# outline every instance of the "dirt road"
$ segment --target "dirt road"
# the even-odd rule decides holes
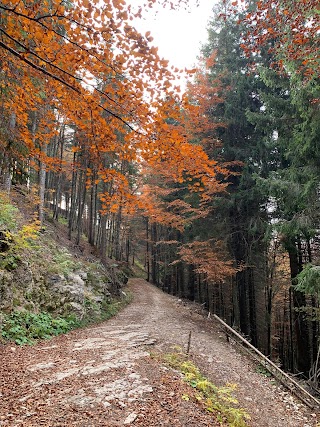
[[[250,426],[255,427],[316,427],[318,414],[312,412],[267,378],[256,372],[253,364],[226,341],[215,323],[196,313],[192,304],[184,304],[175,298],[164,293],[141,279],[131,279],[129,286],[134,295],[134,301],[114,318],[100,325],[78,330],[32,347],[2,346],[0,350],[1,387],[0,392],[0,427],[31,426],[77,426],[86,427],[131,425],[136,426],[173,426],[177,427],[214,426],[220,425],[211,414],[204,412],[202,408],[194,402],[181,399],[187,388],[177,372],[172,372],[150,357],[148,352],[171,351],[173,346],[186,347],[190,330],[192,334],[190,355],[206,375],[216,384],[237,383],[238,387],[236,394],[241,406],[247,409],[251,417]]]

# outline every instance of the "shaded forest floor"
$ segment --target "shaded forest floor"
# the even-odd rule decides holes
[[[173,426],[177,427],[220,426],[215,416],[209,413],[194,399],[185,400],[181,397],[190,393],[189,387],[182,381],[179,373],[166,367],[156,358],[150,357],[150,353],[168,353],[176,346],[187,347],[189,331],[192,331],[190,356],[208,378],[217,385],[235,382],[238,386],[235,394],[240,404],[251,415],[250,427],[316,427],[318,415],[311,411],[276,384],[256,371],[256,366],[226,341],[224,335],[213,321],[207,319],[196,310],[194,304],[185,304],[173,297],[165,294],[142,279],[131,279],[129,286],[134,295],[134,301],[115,317],[107,322],[70,333],[32,346],[18,347],[11,344],[0,347],[1,388],[0,393],[0,426],[80,426],[84,427],[133,425],[138,426]]]

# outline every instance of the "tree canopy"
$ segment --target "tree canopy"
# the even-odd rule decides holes
[[[99,181],[113,183],[112,196],[106,189],[100,197],[106,208],[116,210],[123,203],[129,210],[135,206],[143,206],[135,196],[127,174],[122,172],[116,164],[127,162],[146,163],[151,167],[164,162],[174,172],[171,176],[172,180],[183,181],[185,175],[197,173],[200,180],[209,182],[210,174],[214,180],[215,173],[204,152],[197,148],[197,165],[190,162],[190,148],[182,123],[184,119],[176,79],[176,69],[168,67],[168,61],[160,57],[152,43],[151,33],[141,34],[132,26],[131,21],[141,16],[144,7],[152,7],[155,0],[135,7],[127,6],[124,1],[105,2],[103,6],[97,1],[82,1],[75,3],[63,1],[22,2],[2,1],[0,5],[1,12],[1,66],[2,108],[8,124],[1,140],[2,148],[8,151],[7,168],[12,168],[16,159],[22,162],[39,162],[52,169],[68,168],[72,157],[58,158],[48,151],[48,146],[53,139],[58,137],[62,123],[82,138],[81,142],[74,140],[68,148],[70,152],[87,155],[91,168],[88,163],[82,165],[89,185],[94,168],[96,185]],[[157,2],[171,7],[188,3],[182,1],[173,3],[165,0]],[[166,122],[168,118],[180,121],[181,127],[171,126]],[[12,137],[8,143],[8,131]]]

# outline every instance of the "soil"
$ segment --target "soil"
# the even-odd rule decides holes
[[[1,345],[0,350],[0,423],[0,427],[31,426],[50,426],[55,427],[78,426],[85,427],[108,426],[169,426],[182,427],[219,426],[216,416],[205,411],[203,407],[196,399],[185,400],[181,397],[185,394],[192,396],[192,391],[183,381],[179,373],[163,365],[158,358],[152,358],[150,354],[171,352],[177,345],[186,350],[191,330],[190,357],[210,380],[216,384],[237,383],[235,394],[241,407],[246,409],[252,419],[247,423],[253,427],[316,427],[319,414],[309,409],[272,380],[258,373],[255,365],[231,343],[227,342],[225,335],[214,321],[206,318],[195,304],[184,302],[164,293],[142,279],[130,279],[129,287],[134,296],[133,302],[115,317],[104,323],[67,334],[32,346]]]

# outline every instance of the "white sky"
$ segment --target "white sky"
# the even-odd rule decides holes
[[[212,9],[216,0],[199,0],[199,6],[191,5],[189,11],[183,10],[158,9],[157,14],[151,9],[146,16],[144,11],[145,20],[133,23],[139,31],[144,33],[149,30],[154,39],[152,44],[160,49],[158,50],[159,56],[169,60],[171,65],[180,68],[191,68],[196,64],[198,56],[200,52],[201,45],[207,41],[207,25],[212,15]],[[130,1],[134,4],[134,0]]]

